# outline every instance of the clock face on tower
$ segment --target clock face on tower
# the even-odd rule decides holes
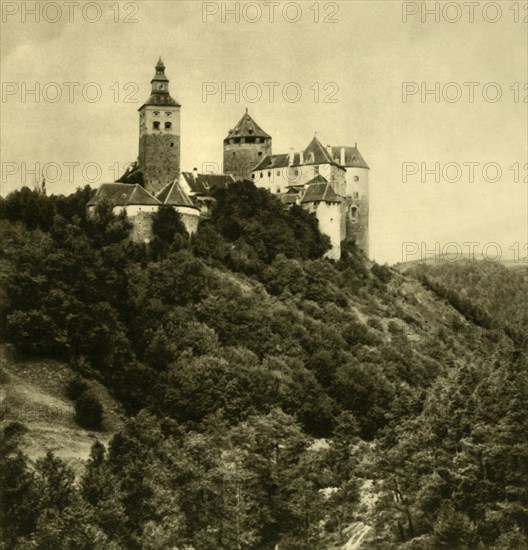
[[[164,86],[163,84],[159,84],[158,86],[158,90],[163,90]]]

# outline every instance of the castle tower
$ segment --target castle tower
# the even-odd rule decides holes
[[[166,185],[180,176],[180,104],[172,98],[169,92],[169,81],[165,74],[165,66],[160,57],[156,66],[154,77],[151,81],[151,94],[147,101],[139,110],[139,167],[142,173],[144,186],[150,193],[156,194]]]
[[[272,137],[262,130],[249,114],[246,107],[246,112],[234,128],[230,130],[227,136],[224,140],[224,174],[231,175],[238,180],[249,179],[252,169],[267,156],[271,156],[272,152]]]
[[[357,148],[357,144],[353,147],[338,146],[332,147],[332,155],[336,161],[342,166],[346,167],[346,177],[345,200],[343,204],[344,210],[346,217],[346,240],[354,241],[367,257],[369,256],[369,173],[370,169]]]

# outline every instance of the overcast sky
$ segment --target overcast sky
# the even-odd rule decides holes
[[[222,161],[222,140],[248,107],[251,115],[273,138],[273,153],[304,149],[315,133],[324,144],[357,145],[371,168],[371,255],[380,262],[402,261],[402,245],[408,249],[407,259],[415,259],[413,242],[431,249],[453,241],[466,253],[470,248],[462,243],[476,242],[475,254],[496,255],[491,242],[499,243],[503,257],[512,257],[517,243],[521,251],[528,239],[527,157],[528,149],[527,79],[528,39],[524,2],[481,3],[472,7],[465,2],[438,3],[440,13],[428,15],[423,23],[422,2],[376,1],[318,2],[280,2],[271,17],[271,2],[239,2],[239,21],[225,10],[236,9],[237,3],[192,1],[90,2],[83,12],[79,3],[39,1],[39,22],[31,12],[36,2],[2,2],[1,64],[2,96],[1,113],[2,196],[25,183],[32,188],[35,177],[26,171],[48,165],[48,193],[69,193],[93,179],[92,186],[112,180],[138,154],[138,108],[147,99],[156,61],[162,55],[173,96],[182,104],[182,170],[202,169],[203,163]],[[421,162],[431,169],[440,162],[440,181],[422,172]],[[421,98],[421,88],[434,89],[439,82],[440,102],[433,93]],[[234,90],[238,82],[240,97],[221,94],[222,89]],[[409,175],[405,183],[401,173],[406,162]],[[37,86],[39,101],[29,92]],[[401,96],[404,85],[408,93],[406,103]],[[204,85],[212,93],[204,97]]]

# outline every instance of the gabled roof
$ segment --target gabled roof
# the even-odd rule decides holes
[[[246,112],[233,129],[229,130],[227,137],[225,139],[240,137],[250,137],[248,136],[270,138],[271,136],[264,131],[253,119],[248,113],[246,108]]]
[[[253,171],[287,167],[289,163],[289,154],[279,154],[277,155],[269,155],[263,158],[252,170]]]
[[[315,135],[314,137],[304,151],[304,162],[307,164],[329,164],[337,166],[340,166],[332,157],[328,151],[317,138]]]
[[[155,197],[162,203],[166,205],[191,207],[192,208],[197,208],[189,197],[181,187],[177,180],[176,180],[164,187]]]
[[[319,174],[320,175],[315,176],[312,180],[308,181],[305,185],[308,186],[312,184],[320,183],[324,183],[324,184],[328,183],[328,180],[323,176]]]
[[[157,199],[138,184],[106,183],[101,185],[86,206],[94,206],[103,202],[108,202],[113,206],[142,205],[160,205],[161,203]]]
[[[293,167],[297,167],[305,165],[311,165],[330,164],[344,170],[345,168],[332,158],[332,156],[339,157],[339,154],[331,156],[326,147],[325,148],[315,136],[303,152],[303,158],[301,163],[301,154],[297,152],[293,154],[293,158],[290,165],[290,154],[280,154],[267,156],[258,163],[251,171],[260,171],[278,168],[284,168],[289,166]]]
[[[333,157],[341,159],[341,149],[345,149],[345,160],[344,167],[353,167],[369,169],[369,167],[357,148],[357,146],[352,147],[348,146],[333,146],[332,149]]]
[[[329,183],[314,183],[309,186],[306,191],[300,203],[319,202],[342,202],[343,198],[336,194]]]
[[[232,175],[204,174],[195,174],[192,172],[183,172],[182,175],[191,192],[195,194],[207,195],[216,188],[224,189],[234,182],[234,179]]]

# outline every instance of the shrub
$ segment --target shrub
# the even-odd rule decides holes
[[[95,395],[88,391],[81,393],[75,403],[75,418],[77,423],[82,427],[87,429],[98,430],[101,426],[103,415],[103,407]]]
[[[389,267],[386,265],[380,265],[375,262],[371,269],[372,274],[378,278],[382,283],[389,283],[392,278],[392,274]]]
[[[68,386],[67,385],[66,393],[69,399],[73,400],[77,400],[80,396],[82,394],[88,390],[88,384],[78,376],[69,381]]]

